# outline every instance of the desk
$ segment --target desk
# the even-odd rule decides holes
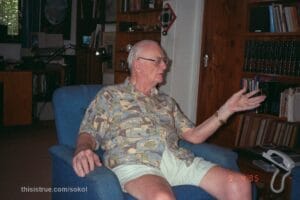
[[[0,81],[3,82],[3,126],[18,125],[27,125],[32,123],[32,72],[28,71],[0,71]]]
[[[38,102],[49,102],[52,98],[52,94],[56,88],[64,85],[64,76],[65,78],[64,70],[61,66],[56,68],[52,67],[51,69],[32,70],[4,71],[0,71],[0,82],[3,82],[3,121],[3,126],[22,125],[27,125],[32,124],[37,115],[36,111],[36,107]]]

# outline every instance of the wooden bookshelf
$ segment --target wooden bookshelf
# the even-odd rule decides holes
[[[205,0],[202,42],[201,62],[199,84],[198,94],[197,125],[209,117],[235,92],[241,88],[241,82],[242,78],[254,78],[259,77],[284,84],[294,84],[300,87],[300,75],[291,73],[286,74],[280,73],[268,72],[260,69],[255,71],[244,70],[246,55],[246,41],[252,40],[262,42],[267,41],[271,42],[284,41],[300,41],[300,31],[288,32],[250,32],[249,22],[251,8],[258,6],[267,6],[275,4],[280,4],[283,6],[295,6],[299,9],[299,5],[296,0],[287,1],[281,0],[242,0],[238,1],[214,0]],[[220,129],[210,139],[211,142],[228,147],[235,147],[235,141],[238,136],[239,126],[242,120],[242,113],[237,113],[229,119],[228,123]],[[299,53],[297,49],[296,55],[297,67],[299,70],[300,64]],[[208,65],[204,68],[204,56],[209,57]],[[265,113],[267,117],[270,113]],[[278,116],[273,117],[278,118]]]
[[[258,71],[249,72],[244,70],[245,58],[245,49],[247,40],[263,41],[300,40],[300,31],[292,32],[249,32],[249,23],[250,9],[254,6],[269,5],[276,3],[292,5],[298,5],[296,0],[287,1],[281,0],[241,0],[237,1],[233,0],[205,0],[202,42],[201,63],[199,81],[198,97],[197,120],[197,124],[201,123],[219,109],[230,96],[241,88],[241,78],[252,78],[259,76],[275,81],[286,84],[295,84],[300,85],[300,76],[293,74],[277,74]],[[208,141],[225,147],[236,148],[250,147],[264,143],[274,143],[286,145],[299,148],[299,123],[290,123],[285,119],[269,113],[258,114],[254,111],[238,113],[231,117],[226,124],[219,129]],[[258,195],[258,199],[289,199],[291,196],[291,176],[286,181],[284,193],[276,194],[271,191],[269,186],[272,174],[264,171],[256,167],[252,164],[252,158],[239,154],[239,165],[241,172],[245,174],[257,187]],[[285,137],[292,133],[296,136],[294,141]],[[204,58],[209,57],[208,63],[204,68]],[[266,137],[265,140],[261,137],[263,133]]]
[[[128,75],[129,77],[129,70],[127,66],[127,60],[128,52],[126,52],[126,45],[132,45],[141,40],[146,39],[151,39],[160,42],[161,37],[159,16],[162,10],[162,1],[153,1],[155,4],[149,6],[147,1],[134,1],[139,3],[136,5],[130,5],[130,2],[135,2],[133,1],[121,0],[123,1],[117,1],[117,19],[116,24],[117,28],[115,46],[115,59],[114,74],[115,78],[114,82],[119,83],[123,82]]]

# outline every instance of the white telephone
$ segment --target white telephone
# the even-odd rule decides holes
[[[263,152],[262,156],[271,162],[275,165],[284,170],[287,171],[283,176],[281,181],[281,185],[280,189],[275,189],[274,187],[274,183],[275,179],[278,174],[280,170],[277,168],[274,173],[271,180],[270,187],[273,192],[278,193],[282,192],[284,189],[284,182],[286,177],[290,174],[292,169],[295,167],[295,162],[286,154],[280,151],[271,149],[266,152]]]

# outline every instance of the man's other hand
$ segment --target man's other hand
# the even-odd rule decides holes
[[[102,164],[99,158],[99,156],[90,149],[83,149],[85,150],[77,151],[77,152],[73,158],[72,164],[73,162],[73,167],[75,171],[78,176],[83,177],[87,175],[87,174],[95,169],[95,166],[99,167],[103,165]]]

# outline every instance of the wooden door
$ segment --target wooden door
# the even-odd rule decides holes
[[[244,26],[243,19],[245,19],[245,0],[206,0],[205,3],[203,27],[203,32],[202,45],[199,87],[198,93],[197,124],[199,124],[215,113],[218,108],[236,91],[240,88],[241,71],[243,60],[243,51],[241,51],[243,43],[240,35],[244,33]],[[232,146],[234,143],[234,137],[236,125],[235,123],[229,121],[227,125],[218,131],[210,140],[216,143],[225,146]]]

